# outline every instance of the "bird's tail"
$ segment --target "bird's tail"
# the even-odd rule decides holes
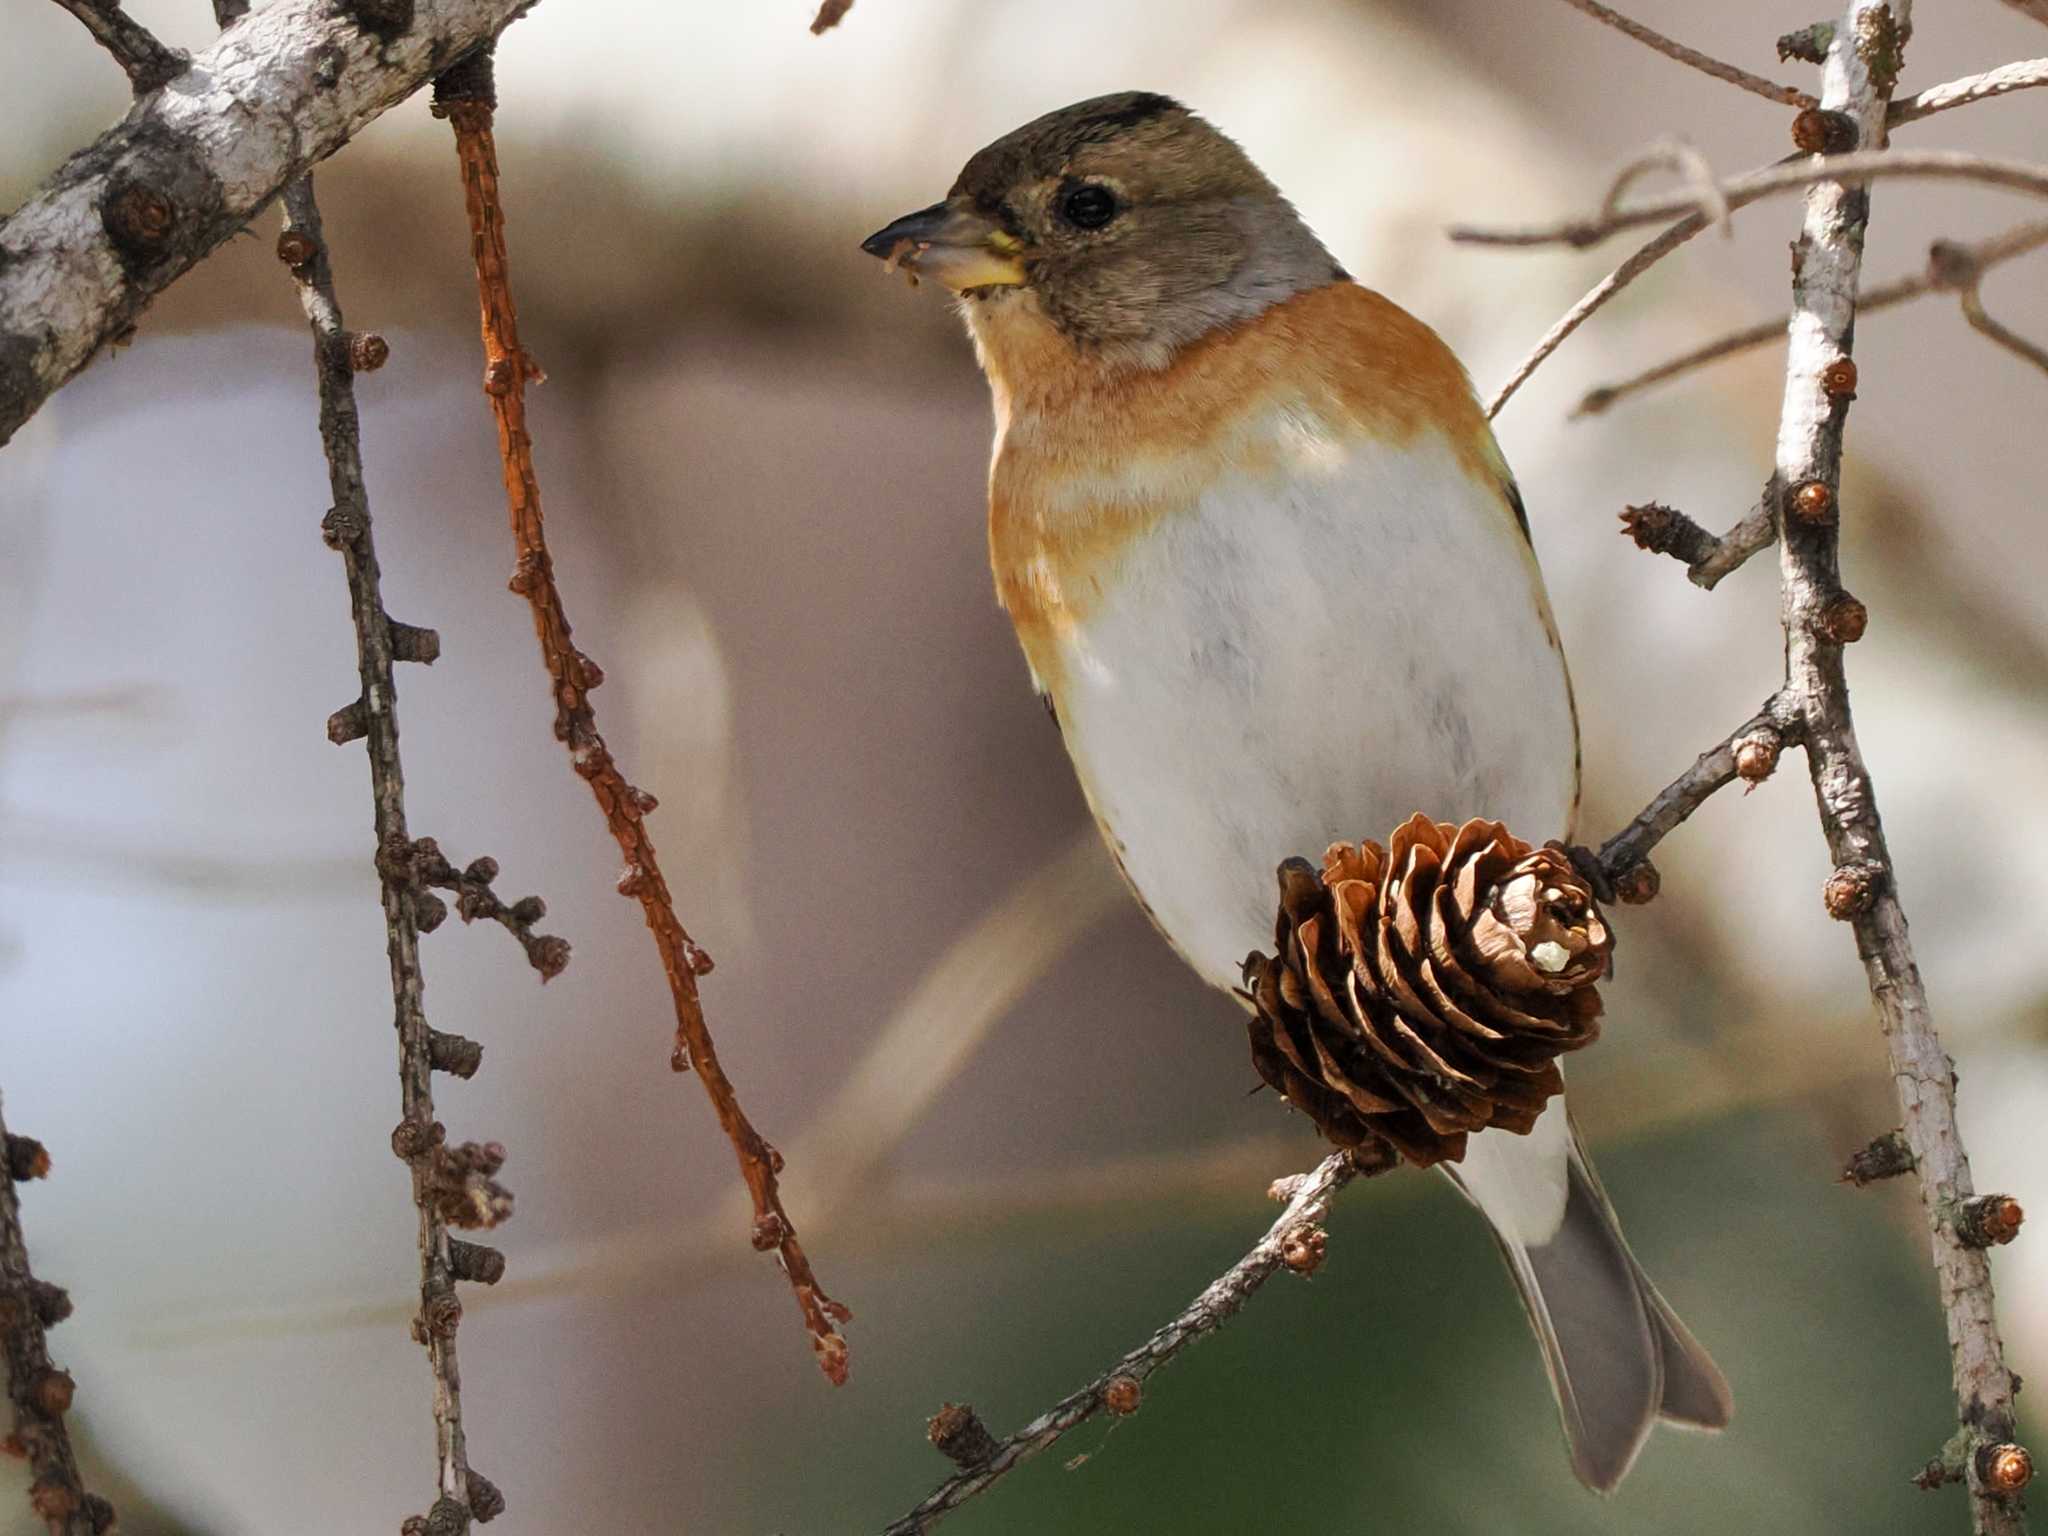
[[[1732,1418],[1732,1395],[1723,1375],[1652,1285],[1623,1240],[1615,1214],[1573,1129],[1571,1136],[1564,1216],[1554,1235],[1541,1245],[1527,1246],[1495,1230],[1543,1353],[1577,1475],[1590,1489],[1610,1492],[1626,1474],[1658,1418],[1704,1429],[1722,1429]]]

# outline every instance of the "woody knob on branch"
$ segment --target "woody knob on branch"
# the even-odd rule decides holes
[[[1249,1025],[1253,1059],[1261,1077],[1341,1147],[1392,1149],[1420,1167],[1464,1158],[1468,1134],[1494,1126],[1526,1134],[1563,1083],[1555,1058],[1597,1039],[1601,1002],[1595,985],[1606,971],[1613,940],[1591,891],[1560,844],[1533,849],[1496,822],[1436,823],[1419,814],[1394,832],[1387,843],[1335,844],[1325,853],[1320,872],[1300,857],[1280,865],[1276,957],[1253,952],[1244,963],[1245,985],[1256,1011]]]

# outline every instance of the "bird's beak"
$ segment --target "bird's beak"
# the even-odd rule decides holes
[[[1024,285],[1021,243],[991,220],[971,210],[943,202],[899,218],[863,241],[862,250],[894,266],[901,266],[920,276],[930,276],[957,292],[979,288]]]

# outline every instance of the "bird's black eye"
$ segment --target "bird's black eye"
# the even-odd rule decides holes
[[[1104,187],[1092,184],[1081,184],[1066,191],[1061,202],[1061,215],[1076,227],[1087,230],[1101,229],[1116,216],[1118,209],[1114,195]]]

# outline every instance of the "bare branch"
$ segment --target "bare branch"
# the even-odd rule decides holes
[[[1574,417],[1601,413],[1617,401],[1655,385],[1742,352],[1786,339],[1786,321],[1774,316],[1710,342],[1621,381],[1590,390],[1573,409]],[[1958,247],[1981,270],[2048,245],[2048,220],[2023,224],[1981,242]],[[1926,269],[1916,274],[1865,290],[1858,298],[1858,317],[1908,301],[1945,285]]]
[[[1828,388],[1828,372],[1850,357],[1870,194],[1843,179],[1823,179],[1809,191],[1794,267],[1792,318],[1775,468],[1778,480],[1811,502],[1803,516],[1785,518],[1780,545],[1786,671],[1783,695],[1800,714],[1819,817],[1836,868],[1825,889],[1827,911],[1852,927],[1884,1034],[1901,1107],[1901,1128],[1916,1165],[1947,1328],[1960,1432],[1971,1453],[1962,1457],[1978,1536],[2019,1536],[2024,1514],[2002,1480],[2009,1465],[1987,1466],[1975,1451],[2008,1448],[2015,1429],[2013,1378],[2005,1365],[1986,1256],[1960,1233],[1953,1216],[1975,1192],[1957,1121],[1952,1067],[1937,1034],[1907,929],[1874,791],[1853,723],[1842,646],[1862,633],[1861,606],[1843,592],[1838,577],[1838,498],[1843,432],[1853,395]],[[1823,105],[1854,117],[1866,143],[1880,139],[1900,50],[1911,29],[1910,0],[1850,0],[1823,65]],[[1826,163],[1822,172],[1838,172],[1857,155]]]
[[[163,45],[147,29],[126,14],[118,0],[57,0],[58,4],[78,18],[120,66],[129,79],[135,95],[142,96],[158,88],[190,67],[190,55]]]
[[[402,9],[410,24],[400,29],[377,20],[401,9],[365,0],[281,0],[230,29],[193,62],[191,89],[153,93],[86,150],[74,156],[20,207],[0,221],[0,446],[107,343],[128,336],[153,298],[241,228],[291,182],[420,85],[444,62],[493,37],[533,0],[410,0]]]
[[[554,575],[524,409],[525,386],[540,370],[520,344],[509,275],[493,133],[495,89],[489,51],[483,49],[458,62],[436,80],[434,110],[452,123],[470,222],[486,362],[483,386],[496,421],[517,563],[511,585],[530,605],[556,711],[555,732],[591,791],[626,864],[617,889],[640,902],[669,984],[675,1020],[672,1068],[695,1071],[734,1150],[753,1202],[752,1244],[759,1251],[776,1253],[792,1289],[821,1368],[836,1385],[847,1378],[847,1346],[838,1328],[852,1313],[822,1290],[779,1195],[782,1156],[752,1126],[718,1057],[700,999],[698,980],[712,965],[679,920],[646,823],[655,798],[628,782],[598,730],[590,695],[604,680],[600,667],[573,644],[571,627]]]
[[[1644,550],[1671,555],[1687,565],[1689,579],[1708,591],[1776,538],[1777,483],[1773,479],[1754,509],[1724,535],[1715,537],[1680,511],[1657,503],[1626,508],[1622,514],[1623,532]]]
[[[1707,218],[1695,212],[1664,230],[1602,279],[1548,329],[1487,404],[1487,417],[1492,420],[1534,372],[1577,328],[1648,269],[1709,226]]]
[[[1662,839],[1677,828],[1718,791],[1742,775],[1737,749],[1745,743],[1769,741],[1770,764],[1774,768],[1778,751],[1799,739],[1801,724],[1783,697],[1779,695],[1697,760],[1653,798],[1629,825],[1603,843],[1595,857],[1608,880],[1615,883],[1643,862]],[[1767,768],[1762,775],[1750,774],[1752,783],[1769,773]]]
[[[2048,26],[2048,0],[2006,0],[2006,4],[2023,14]]]
[[[2034,58],[2006,64],[1985,72],[1932,87],[1890,105],[1887,115],[1887,126],[1894,127],[1958,107],[2023,89],[2048,85],[2048,58]],[[2039,0],[2047,11],[2048,0]]]
[[[1930,250],[1928,276],[1932,285],[1956,291],[1964,318],[1973,328],[1996,344],[2048,372],[2048,352],[2000,324],[1985,311],[1979,293],[1984,268],[1972,248],[1953,242],[1937,242]]]
[[[1720,184],[1720,192],[1732,210],[1772,195],[1819,184],[1858,186],[1886,177],[1968,180],[2048,197],[2048,166],[1991,158],[1960,151],[1859,151],[1830,157],[1809,157],[1748,172]],[[1624,210],[1605,210],[1593,217],[1522,228],[1453,227],[1449,237],[1460,243],[1524,247],[1562,244],[1581,248],[1602,242],[1618,231],[1680,217],[1698,204],[1698,196],[1670,198]]]
[[[920,1536],[961,1504],[990,1487],[1010,1470],[1056,1443],[1066,1432],[1106,1410],[1123,1415],[1137,1410],[1144,1381],[1188,1347],[1232,1318],[1264,1282],[1289,1262],[1290,1244],[1320,1226],[1336,1193],[1356,1177],[1384,1171],[1391,1163],[1361,1169],[1346,1152],[1329,1156],[1311,1172],[1274,1185],[1274,1194],[1288,1201],[1285,1210],[1242,1260],[1209,1285],[1185,1310],[1103,1373],[1001,1442],[987,1459],[945,1481],[908,1513],[887,1527],[884,1536]]]
[[[1573,7],[1664,55],[1775,103],[1800,108],[1816,105],[1815,98],[1806,93],[1753,74],[1682,44],[1593,0],[1565,0]]]
[[[76,1389],[71,1375],[53,1365],[47,1349],[46,1330],[71,1314],[70,1299],[60,1287],[36,1279],[30,1269],[15,1184],[47,1176],[51,1162],[40,1142],[9,1134],[0,1120],[0,1370],[12,1412],[11,1432],[0,1448],[27,1460],[30,1474],[29,1502],[51,1536],[99,1536],[114,1529],[114,1509],[105,1499],[85,1492],[65,1420]]]

